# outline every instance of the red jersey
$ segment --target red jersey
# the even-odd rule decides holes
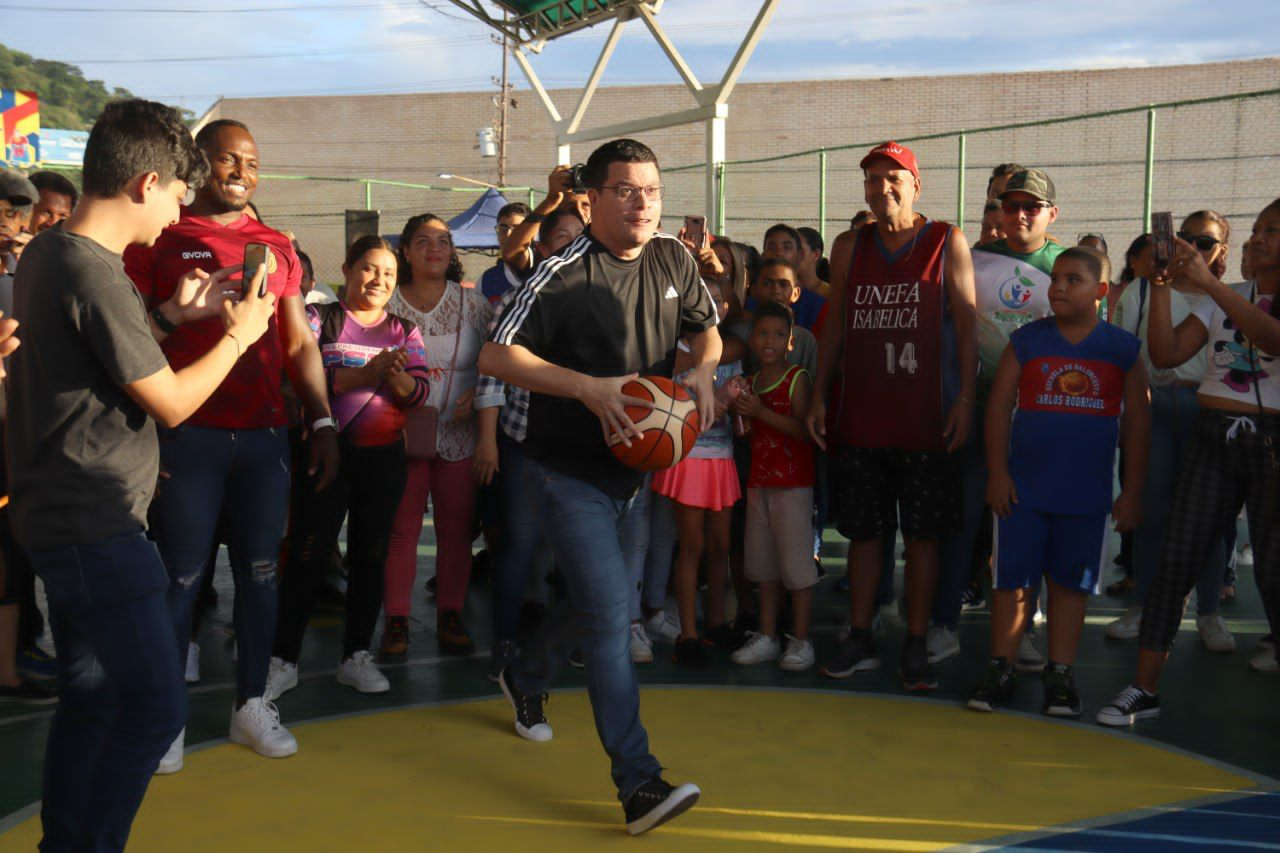
[[[814,448],[810,442],[799,440],[771,427],[758,419],[752,423],[750,434],[751,465],[747,484],[748,488],[799,488],[813,486],[815,481]],[[759,387],[759,373],[752,377],[752,390],[769,410],[787,416],[794,416],[792,397],[796,379],[806,371],[797,365],[791,365],[777,382],[766,388]]]
[[[186,423],[202,427],[225,429],[255,429],[287,426],[289,419],[283,396],[284,354],[277,326],[283,298],[300,296],[301,266],[289,238],[246,215],[225,226],[189,213],[184,206],[179,223],[166,229],[153,247],[131,246],[123,253],[126,270],[150,309],[170,299],[181,277],[197,267],[209,272],[241,264],[247,243],[264,243],[271,247],[273,262],[268,271],[268,288],[277,297],[276,312],[266,333],[246,351],[220,386]],[[225,333],[221,317],[180,325],[161,345],[173,370],[182,369],[208,353]]]
[[[942,380],[943,338],[945,299],[944,270],[945,245],[952,226],[946,223],[925,220],[913,240],[890,255],[881,241],[877,227],[860,228],[855,243],[846,290],[843,373],[844,383],[839,412],[841,442],[857,447],[932,450],[944,450],[943,434],[945,423]]]

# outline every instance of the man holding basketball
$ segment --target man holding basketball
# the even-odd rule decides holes
[[[590,156],[583,172],[593,215],[590,227],[563,251],[545,261],[516,295],[479,359],[480,372],[530,390],[525,472],[543,529],[553,548],[577,622],[572,638],[562,625],[548,624],[498,680],[515,710],[515,730],[528,740],[545,741],[553,736],[542,710],[549,678],[576,638],[581,649],[597,731],[612,764],[612,774],[631,835],[648,831],[692,806],[701,792],[694,784],[672,786],[664,781],[639,718],[638,684],[630,655],[629,575],[624,562],[622,538],[637,519],[627,520],[643,475],[619,464],[608,450],[608,436],[639,436],[624,407],[644,403],[621,394],[624,383],[639,374],[671,375],[678,338],[688,335],[697,367],[691,382],[704,424],[714,422],[713,376],[721,351],[714,305],[699,276],[695,260],[678,240],[656,232],[662,213],[662,189],[656,155],[640,142],[624,139],[604,144]]]
[[[841,234],[832,246],[829,310],[819,345],[819,362],[807,425],[820,447],[826,447],[826,396],[838,363],[843,365],[842,392],[834,404],[838,530],[851,541],[848,559],[851,590],[851,633],[823,673],[837,679],[880,666],[871,631],[881,567],[882,541],[900,525],[905,540],[908,631],[900,662],[901,681],[908,691],[932,690],[938,686],[929,663],[925,638],[938,575],[938,541],[958,523],[959,469],[955,451],[964,445],[972,428],[977,363],[974,276],[970,252],[961,231],[944,222],[932,221],[912,210],[922,188],[914,152],[893,141],[875,147],[861,162],[866,200],[877,219],[874,225]]]

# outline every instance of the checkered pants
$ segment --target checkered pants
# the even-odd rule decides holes
[[[1255,581],[1273,632],[1280,627],[1280,462],[1280,415],[1244,416],[1212,409],[1201,410],[1178,474],[1157,572],[1144,603],[1139,642],[1141,649],[1163,653],[1171,649],[1189,595],[1222,530],[1233,524],[1242,506],[1246,509],[1254,557]],[[1269,448],[1264,441],[1269,435],[1274,447]]]

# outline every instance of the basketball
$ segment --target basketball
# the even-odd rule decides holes
[[[625,411],[642,434],[639,438],[632,438],[630,448],[617,435],[610,440],[610,450],[620,462],[636,471],[649,472],[672,467],[682,460],[694,446],[700,429],[700,422],[696,405],[685,389],[669,378],[660,376],[648,376],[629,381],[621,389],[625,396],[654,401],[652,410],[629,404]]]

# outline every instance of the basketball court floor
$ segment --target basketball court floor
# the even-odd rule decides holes
[[[1086,713],[1078,724],[1041,717],[1039,677],[1023,677],[1013,709],[987,716],[961,707],[985,666],[988,611],[966,612],[961,630],[962,655],[937,667],[942,689],[928,698],[905,696],[893,676],[904,626],[889,608],[879,637],[886,667],[843,681],[780,672],[774,666],[736,667],[721,653],[711,671],[691,674],[668,663],[669,647],[658,644],[656,663],[640,666],[643,716],[655,751],[672,782],[696,781],[705,792],[696,809],[640,840],[626,836],[578,670],[565,666],[546,708],[556,736],[550,743],[527,743],[513,733],[509,708],[485,677],[488,643],[487,591],[474,588],[466,615],[480,649],[473,658],[441,657],[434,646],[434,609],[423,593],[415,604],[411,653],[407,663],[386,667],[392,691],[365,697],[335,683],[341,616],[335,609],[319,612],[306,639],[298,687],[277,703],[301,747],[295,758],[269,761],[225,740],[234,679],[227,633],[232,591],[225,567],[218,574],[219,610],[202,631],[202,681],[193,687],[186,767],[180,774],[154,779],[135,826],[131,849],[142,851],[297,851],[489,849],[726,851],[863,850],[1215,851],[1280,849],[1280,746],[1275,709],[1280,703],[1280,676],[1249,672],[1246,660],[1265,624],[1245,566],[1238,600],[1223,611],[1240,647],[1230,656],[1202,651],[1191,620],[1185,620],[1162,691],[1163,715],[1126,733],[1093,725],[1092,716],[1131,676],[1135,646],[1106,640],[1102,629],[1124,604],[1101,596],[1092,605],[1077,673]],[[0,851],[33,849],[39,837],[40,762],[51,710],[0,702]],[[815,616],[819,662],[831,654],[846,598],[834,589],[845,545],[831,532]],[[420,564],[427,569],[435,546],[423,544]]]

